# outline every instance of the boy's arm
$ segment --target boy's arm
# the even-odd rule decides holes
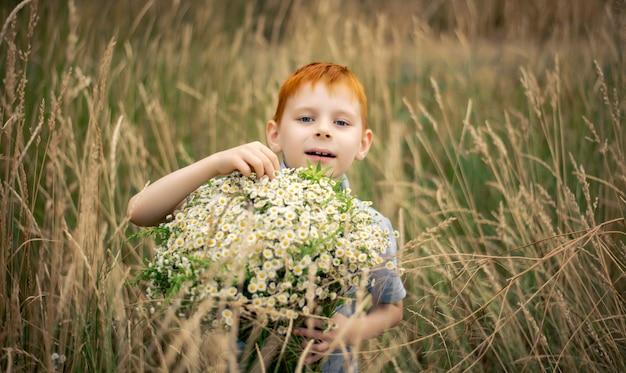
[[[294,335],[301,336],[309,339],[302,342],[302,347],[306,348],[308,340],[312,339],[317,342],[310,346],[310,352],[305,360],[305,364],[309,364],[322,358],[327,354],[345,345],[349,346],[353,346],[357,345],[361,342],[378,336],[388,329],[393,327],[399,324],[403,317],[403,300],[392,303],[378,303],[369,308],[367,313],[362,316],[357,316],[347,317],[339,313],[335,313],[333,320],[337,327],[324,333],[323,331],[324,325],[322,320],[318,319],[310,319],[312,323],[309,328],[299,328],[294,331]]]
[[[127,215],[134,224],[142,226],[152,226],[157,225],[165,220],[166,216],[179,207],[188,195],[210,179],[219,175],[225,175],[237,170],[248,176],[253,172],[259,177],[266,175],[273,177],[274,171],[280,170],[280,164],[277,156],[266,146],[256,141],[216,153],[169,174],[161,178],[131,198],[127,207]]]
[[[403,317],[403,300],[392,303],[378,303],[369,308],[366,314],[360,317],[353,316],[349,318],[337,312],[333,317],[334,323],[340,322],[344,324],[345,331],[341,331],[341,325],[337,329],[340,334],[345,334],[341,341],[352,346],[357,345],[363,341],[377,337],[387,330],[399,324]],[[336,348],[341,346],[333,346]]]

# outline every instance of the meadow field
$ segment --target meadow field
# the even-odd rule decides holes
[[[220,351],[220,340],[205,336],[191,320],[169,317],[157,320],[145,310],[141,286],[131,283],[142,263],[152,255],[153,242],[127,238],[140,230],[125,218],[128,199],[158,177],[212,153],[253,140],[264,141],[266,121],[272,117],[280,84],[297,67],[316,60],[346,64],[362,81],[368,96],[369,124],[376,137],[367,159],[356,164],[349,175],[353,192],[389,217],[398,231],[404,282],[408,291],[402,323],[379,338],[362,343],[359,356],[361,372],[626,372],[626,20],[626,0],[386,0],[119,1],[9,0],[0,4],[0,127],[0,372],[39,372],[231,371],[233,367]]]

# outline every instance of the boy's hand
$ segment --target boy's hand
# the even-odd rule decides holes
[[[258,179],[267,174],[270,178],[274,178],[274,172],[280,170],[280,163],[277,155],[261,142],[255,141],[220,152],[213,155],[216,159],[217,170],[219,174],[226,175],[236,170],[240,171],[245,176],[249,176],[253,171]]]
[[[349,318],[336,311],[332,318],[335,326],[324,332],[328,321],[316,318],[308,318],[305,323],[308,327],[296,328],[293,335],[305,337],[301,345],[304,350],[313,339],[314,343],[309,348],[304,363],[309,364],[318,360],[338,349],[348,346],[356,346],[361,342],[378,336],[388,329],[395,326],[402,320],[403,312],[403,302],[402,300],[392,303],[377,303],[370,307],[364,316],[353,316]]]
[[[312,339],[315,341],[309,348],[309,352],[304,361],[305,364],[310,364],[320,359],[336,350],[341,348],[345,345],[347,326],[350,322],[350,319],[339,313],[335,313],[332,318],[335,326],[331,328],[327,328],[328,322],[324,320],[315,318],[311,318],[306,321],[309,327],[302,327],[294,330],[294,335],[299,336],[304,338],[301,344],[302,349],[306,349]]]

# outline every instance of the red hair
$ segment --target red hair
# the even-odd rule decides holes
[[[314,62],[300,68],[287,78],[281,87],[279,92],[277,108],[273,119],[276,123],[280,124],[287,100],[295,95],[304,84],[309,83],[313,86],[319,82],[324,83],[331,92],[337,86],[342,85],[350,91],[358,101],[361,107],[361,114],[363,126],[363,130],[368,129],[367,116],[367,99],[362,85],[355,75],[346,66],[341,66],[331,63]]]

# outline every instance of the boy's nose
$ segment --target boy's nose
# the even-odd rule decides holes
[[[320,120],[316,129],[316,131],[315,136],[319,138],[323,137],[326,138],[330,138],[331,136],[329,123],[325,120]]]

